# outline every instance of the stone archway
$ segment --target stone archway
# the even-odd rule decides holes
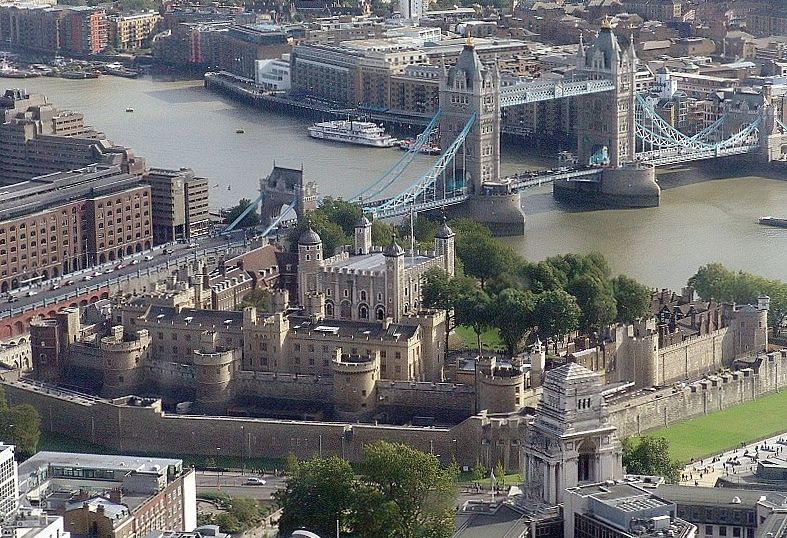
[[[348,301],[342,301],[340,308],[340,316],[339,314],[340,319],[352,319],[352,304]]]
[[[592,482],[597,479],[598,473],[596,468],[597,464],[596,458],[598,450],[596,444],[592,438],[587,438],[579,445],[578,450],[579,456],[577,462],[577,479],[578,483],[587,482]]]

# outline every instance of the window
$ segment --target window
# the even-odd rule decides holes
[[[713,526],[711,525],[706,525],[705,528],[705,534],[709,536],[712,536],[713,534]]]
[[[720,525],[719,528],[719,536],[727,536],[727,526],[723,525]]]
[[[732,531],[733,533],[733,537],[738,538],[742,537],[741,536],[741,528],[739,527],[733,527]]]

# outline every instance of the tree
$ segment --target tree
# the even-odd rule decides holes
[[[310,225],[320,236],[322,243],[324,256],[327,257],[334,255],[341,246],[348,244],[350,240],[339,225],[333,222],[328,221],[325,216],[320,214],[315,211],[309,214],[308,221],[299,224],[289,232],[288,237],[292,250],[296,252],[298,244],[298,240],[302,233],[306,231]]]
[[[481,463],[480,459],[477,459],[471,470],[472,480],[479,481],[485,478],[486,473],[486,469]]]
[[[252,201],[246,198],[242,198],[237,205],[230,209],[226,216],[226,221],[228,225],[235,221],[248,207],[252,205]],[[251,227],[259,224],[260,218],[255,208],[249,212],[236,226],[240,228]]]
[[[562,340],[563,337],[578,328],[581,312],[575,298],[563,290],[551,290],[536,296],[535,309],[535,319],[539,332],[547,338],[552,338],[555,346],[555,353],[557,353],[558,340]]]
[[[427,307],[443,311],[445,316],[445,349],[447,353],[450,333],[452,329],[452,312],[455,302],[454,287],[451,282],[451,278],[449,274],[443,270],[438,268],[434,268],[424,272],[421,288],[423,305]]]
[[[455,304],[455,317],[458,324],[470,326],[476,335],[479,355],[483,354],[481,339],[481,335],[488,327],[492,325],[493,318],[492,311],[492,302],[490,298],[483,290],[476,288],[472,292],[456,297]]]
[[[452,470],[442,468],[434,455],[422,452],[403,444],[378,441],[364,447],[359,467],[361,481],[368,487],[360,498],[368,509],[363,522],[358,523],[355,529],[358,536],[375,536],[364,527],[381,528],[378,521],[383,520],[386,526],[385,536],[406,538],[423,537],[450,537],[454,530],[453,509],[456,492],[456,476]]]
[[[394,232],[394,227],[379,220],[374,220],[372,223],[372,227],[371,232],[373,245],[384,246],[388,245]]]
[[[483,290],[488,280],[510,272],[514,267],[516,256],[511,248],[491,238],[478,235],[460,236],[456,246],[456,254],[461,259],[466,275],[476,277],[480,283]]]
[[[531,292],[510,288],[500,293],[495,299],[492,307],[494,323],[506,347],[507,353],[511,356],[515,355],[523,338],[534,326],[534,315],[535,297]]]
[[[649,289],[635,280],[624,275],[620,275],[612,280],[612,286],[616,303],[617,311],[616,319],[621,322],[626,323],[631,323],[638,319],[644,318],[651,315],[651,294]]]
[[[670,458],[669,451],[669,442],[663,437],[645,436],[637,440],[628,438],[623,441],[623,464],[627,473],[644,475],[663,476],[667,482],[674,483],[679,482],[682,463]]]
[[[760,276],[745,272],[734,272],[727,269],[722,264],[714,263],[702,267],[688,280],[688,285],[694,288],[700,296],[707,300],[712,298],[722,301],[741,303],[756,304],[760,295],[764,294],[770,297],[769,320],[776,334],[780,333],[781,328],[787,319],[787,284],[781,281],[766,279]]]
[[[614,320],[616,313],[616,304],[614,295],[611,285],[602,275],[591,273],[577,275],[571,279],[565,290],[575,297],[582,313],[579,325],[583,330],[599,329]]]
[[[26,458],[35,454],[37,450],[37,445],[40,438],[41,428],[41,419],[36,409],[32,406],[28,404],[22,404],[8,408],[6,403],[6,408],[0,411],[0,434],[2,438],[7,440],[16,446],[16,452],[21,456]]]
[[[349,202],[343,200],[326,197],[323,200],[319,208],[314,211],[311,217],[323,217],[327,222],[331,222],[340,226],[345,235],[350,236],[354,234],[355,225],[363,215],[363,211],[360,205],[355,203]],[[389,234],[388,239],[391,239]]]
[[[337,519],[341,528],[350,529],[355,490],[355,478],[349,463],[338,457],[316,458],[299,464],[294,473],[287,478],[284,489],[274,493],[274,498],[283,511],[278,525],[282,536],[288,536],[297,528],[304,528],[322,536],[329,536],[335,533]]]
[[[250,291],[244,298],[237,309],[242,310],[247,307],[255,307],[258,311],[267,312],[270,307],[270,294],[267,289],[258,288]]]

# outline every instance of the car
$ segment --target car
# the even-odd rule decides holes
[[[121,263],[114,267],[115,270],[119,270],[124,268],[125,266],[125,265]]]
[[[8,297],[7,301],[10,303],[14,303],[19,301],[19,297],[11,295],[11,296]]]
[[[135,259],[130,262],[131,265],[135,265],[139,264],[139,260],[137,259]]]
[[[245,485],[265,485],[266,481],[263,479],[255,477],[250,477],[245,481]]]
[[[144,258],[145,261],[149,261],[153,260],[153,256],[149,255],[146,255]]]
[[[193,242],[189,244],[188,247],[194,249],[199,247],[198,243]]]
[[[26,294],[27,297],[32,297],[38,293],[36,290],[29,290]]]
[[[70,286],[74,285],[75,283],[75,281],[73,280],[68,280],[65,285]]]
[[[96,271],[93,273],[93,277],[98,277],[102,275],[104,273],[101,271]]]
[[[51,290],[53,291],[58,289],[60,288],[60,284],[58,283],[56,283],[52,285],[50,289]]]
[[[92,280],[93,277],[90,275],[85,275],[82,279],[82,281],[88,281]]]

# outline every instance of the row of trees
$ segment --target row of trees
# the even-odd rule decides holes
[[[506,245],[493,239],[488,229],[472,221],[458,220],[451,223],[457,235],[456,251],[461,271],[454,278],[437,269],[427,272],[423,288],[424,305],[444,310],[448,319],[447,332],[456,324],[470,326],[476,334],[480,351],[480,336],[488,327],[497,329],[510,355],[516,353],[526,336],[534,330],[544,339],[550,339],[555,343],[577,329],[587,332],[598,330],[613,321],[629,322],[650,314],[650,289],[625,276],[611,277],[607,263],[600,254],[581,255],[570,254],[549,258],[539,263],[528,263]]]
[[[767,279],[747,272],[730,270],[718,263],[712,263],[702,267],[689,279],[688,284],[702,297],[706,299],[713,298],[720,301],[747,304],[756,304],[759,296],[766,293],[770,298],[770,304],[769,319],[775,334],[779,334],[782,326],[787,318],[787,283],[776,280]]]
[[[671,458],[669,451],[669,442],[663,437],[644,436],[640,438],[628,438],[623,441],[623,463],[626,473],[651,476],[663,476],[668,483],[679,483],[683,463]]]
[[[297,464],[287,479],[285,488],[274,495],[283,512],[278,524],[280,534],[287,536],[293,531],[302,528],[328,537],[339,532],[368,538],[385,537],[407,538],[420,537],[441,538],[451,536],[454,528],[453,519],[457,472],[455,467],[443,469],[436,457],[404,445],[380,441],[365,446],[356,473],[347,461],[337,457],[316,458]]]

